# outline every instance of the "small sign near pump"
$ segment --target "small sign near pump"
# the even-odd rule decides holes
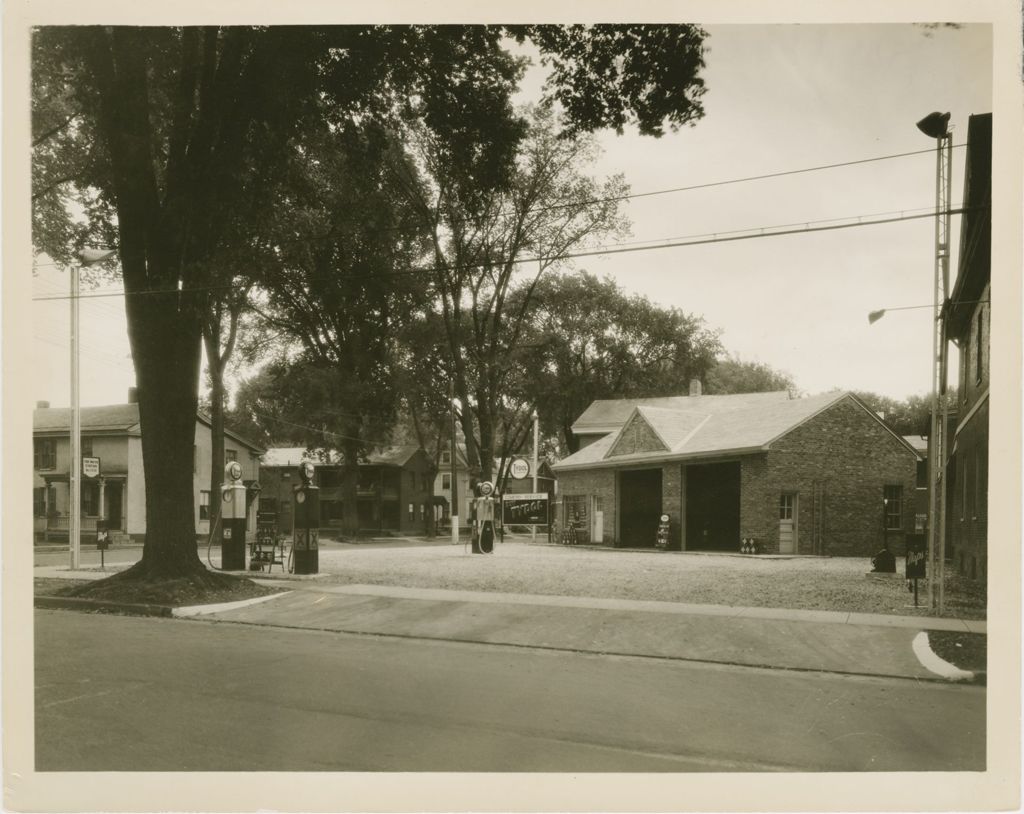
[[[518,480],[524,479],[530,475],[531,470],[529,462],[522,458],[514,458],[509,465],[509,473],[512,478]]]
[[[99,476],[101,472],[101,463],[99,457],[84,457],[81,459],[82,463],[82,473],[84,477],[94,478]]]

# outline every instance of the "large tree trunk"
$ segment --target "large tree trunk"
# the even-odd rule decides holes
[[[195,507],[192,459],[195,434],[201,342],[200,322],[192,313],[178,311],[180,293],[127,297],[129,331],[136,370],[142,435],[143,462],[146,486],[146,534],[142,560],[138,568],[148,578],[177,577],[206,571],[198,556],[195,526]]]

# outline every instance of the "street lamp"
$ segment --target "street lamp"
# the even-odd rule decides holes
[[[114,250],[83,249],[78,255],[81,264],[71,266],[70,321],[70,399],[71,405],[69,491],[69,544],[71,570],[78,570],[80,563],[81,508],[81,471],[79,381],[79,270],[107,259],[115,254]]]
[[[950,218],[952,136],[948,129],[950,113],[933,112],[919,121],[916,126],[925,135],[936,140],[935,258],[933,296],[933,363],[931,425],[929,448],[929,606],[934,608],[936,601],[932,585],[938,583],[937,608],[940,613],[944,610],[945,517],[946,502],[945,487],[945,465],[947,420],[946,395],[947,352],[943,309],[949,289]]]

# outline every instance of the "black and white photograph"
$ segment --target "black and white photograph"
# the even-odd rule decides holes
[[[4,9],[4,785],[8,810],[542,811],[997,810],[1020,806],[1021,10],[1008,2],[899,4],[874,16],[862,6],[700,5],[446,7],[210,4],[157,9],[20,2]]]

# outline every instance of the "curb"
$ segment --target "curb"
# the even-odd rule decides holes
[[[46,609],[60,609],[127,614],[141,616],[171,617],[173,609],[169,606],[144,604],[121,603],[109,601],[70,597],[60,597],[38,596],[34,598],[34,607]]]
[[[912,644],[913,652],[923,666],[930,671],[950,681],[957,682],[974,681],[975,673],[961,669],[947,662],[934,653],[929,645],[927,632],[922,631],[914,639]]]
[[[190,606],[171,608],[169,615],[178,618],[186,618],[206,614],[210,614],[239,609],[288,595],[293,591],[285,591],[233,602]]]

